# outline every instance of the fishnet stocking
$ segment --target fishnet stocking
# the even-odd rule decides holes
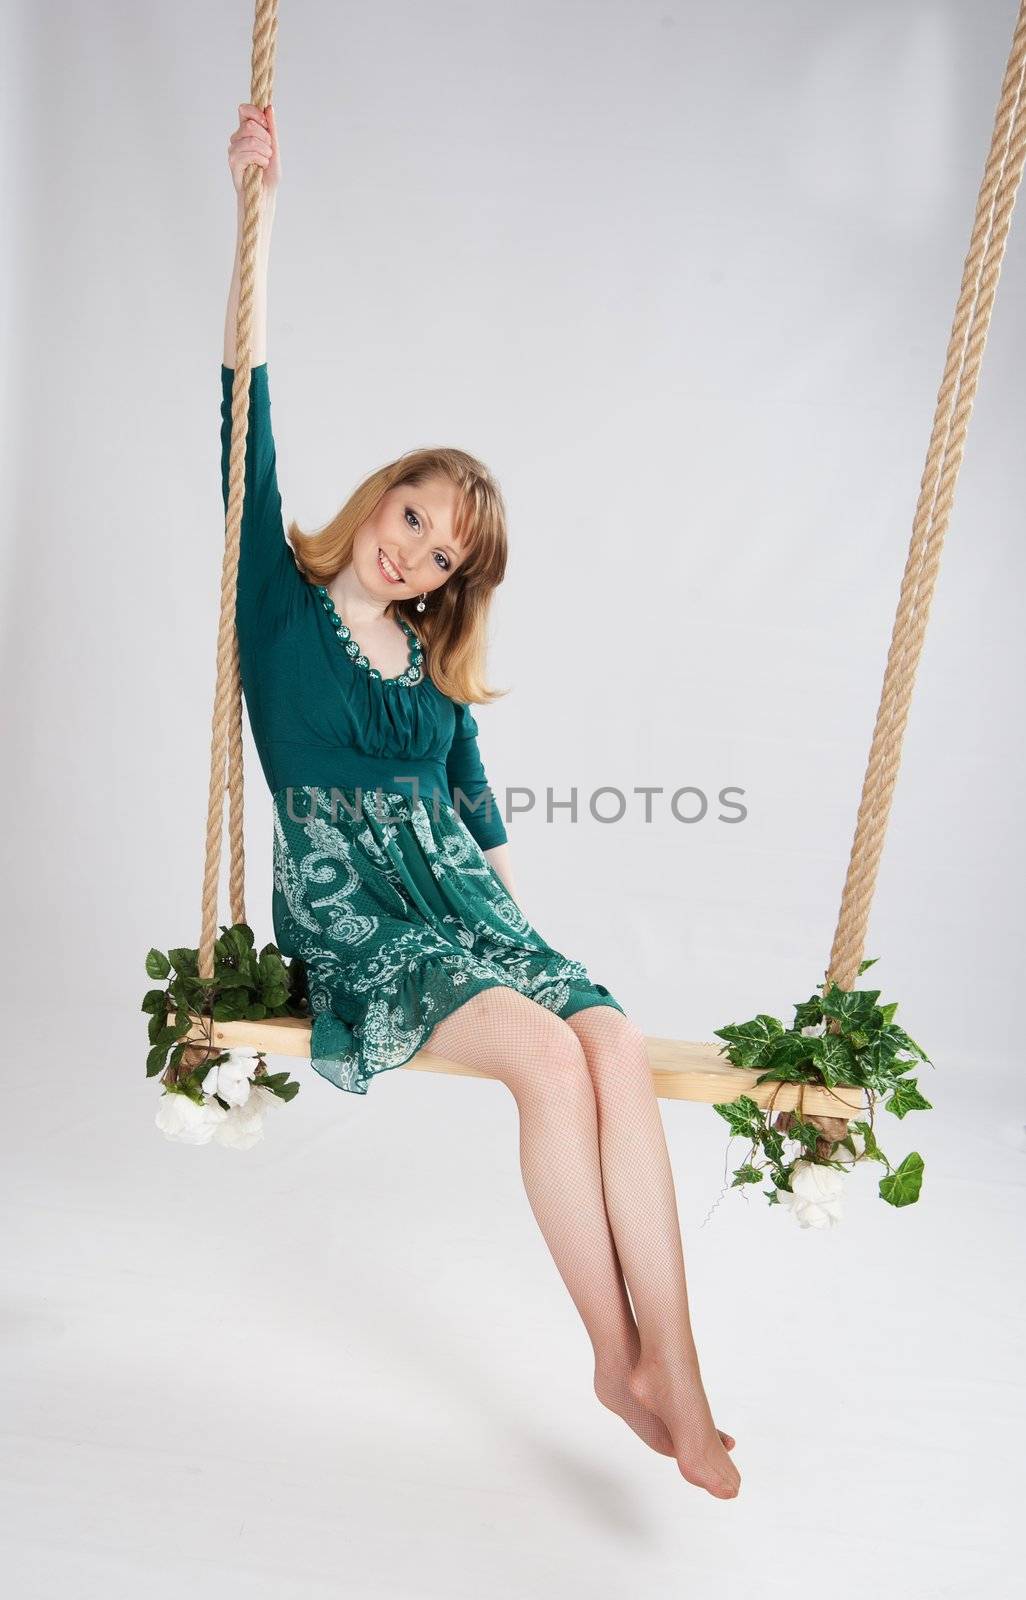
[[[675,1456],[683,1476],[722,1497],[733,1497],[741,1480],[727,1450],[735,1441],[715,1428],[701,1381],[689,1319],[682,1247],[672,1172],[642,1033],[622,1012],[608,1005],[589,1006],[565,1020],[516,990],[503,986],[481,991],[436,1025],[423,1048],[446,1058],[484,1070],[507,1085],[518,1107],[520,1165],[528,1201],[558,1270],[586,1327],[595,1354],[595,1393],[656,1451]]]

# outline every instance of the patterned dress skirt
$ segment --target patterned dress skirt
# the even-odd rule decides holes
[[[312,1018],[311,1066],[340,1089],[363,1094],[376,1073],[403,1065],[418,1052],[437,1023],[478,992],[491,987],[511,987],[565,1019],[582,1008],[602,1004],[625,1010],[606,987],[591,981],[585,966],[550,946],[524,916],[453,806],[383,791],[293,786],[273,793],[273,922],[276,942],[283,955],[303,961]]]

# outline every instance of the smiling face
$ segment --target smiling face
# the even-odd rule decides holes
[[[398,485],[386,491],[373,515],[359,527],[353,544],[352,561],[355,575],[368,593],[385,601],[415,598],[440,587],[466,559],[467,551],[456,542],[452,532],[457,503],[457,487],[445,477],[433,475],[420,485]]]

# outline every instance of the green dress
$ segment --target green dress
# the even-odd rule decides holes
[[[625,1010],[606,987],[591,981],[585,966],[554,949],[527,920],[482,852],[508,839],[503,820],[483,769],[472,708],[443,695],[426,671],[421,641],[406,622],[410,656],[404,673],[387,679],[367,662],[335,611],[325,589],[305,579],[285,535],[271,423],[267,364],[252,368],[236,617],[242,687],[255,745],[273,801],[273,935],[282,955],[301,958],[312,1015],[311,1066],[340,1089],[363,1094],[376,1073],[403,1065],[422,1047],[435,1025],[477,992],[496,986],[512,987],[565,1019],[585,1006],[608,1005]],[[233,370],[222,365],[222,481],[227,508]]]

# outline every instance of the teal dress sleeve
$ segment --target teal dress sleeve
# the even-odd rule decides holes
[[[446,770],[454,808],[481,848],[485,850],[507,842],[508,836],[499,806],[488,783],[482,762],[477,737],[479,730],[469,705],[454,700],[456,715],[455,734],[446,758]]]
[[[240,632],[284,626],[307,585],[285,534],[276,467],[276,455],[271,423],[267,362],[251,367],[244,498],[238,576],[236,618]],[[231,409],[235,372],[222,364],[221,440],[223,496],[226,514],[229,489],[229,460],[232,426]]]

